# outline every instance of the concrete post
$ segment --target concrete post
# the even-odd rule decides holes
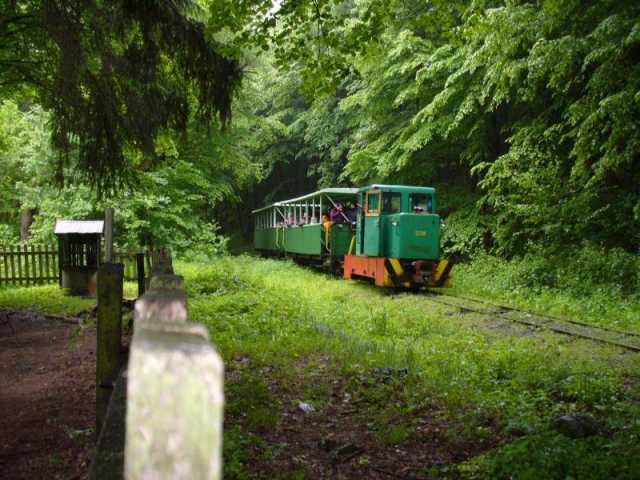
[[[97,337],[96,360],[96,430],[100,430],[109,402],[113,387],[113,383],[117,376],[121,365],[120,361],[122,322],[123,276],[123,264],[104,263],[99,267],[97,275],[97,288],[98,292],[97,307]]]
[[[130,352],[128,371],[128,391],[125,450],[125,478],[132,480],[156,479],[161,480],[184,480],[199,479],[220,480],[222,476],[223,380],[223,364],[220,357],[209,341],[206,330],[202,325],[161,321],[137,322]]]
[[[156,479],[163,480],[211,479],[218,480],[222,478],[222,463],[223,393],[224,371],[221,358],[209,340],[207,329],[200,325],[187,322],[187,307],[183,278],[167,273],[152,274],[148,292],[136,301],[134,319],[134,335],[131,344],[128,371],[125,454],[125,478],[132,480]],[[156,263],[156,269],[167,271],[170,263],[164,265]]]

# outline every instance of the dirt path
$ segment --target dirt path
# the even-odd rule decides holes
[[[13,479],[73,479],[86,477],[95,440],[95,330],[82,330],[76,326],[32,313],[0,311],[0,470],[2,478]]]

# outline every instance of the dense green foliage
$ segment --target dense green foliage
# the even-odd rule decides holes
[[[527,252],[533,244],[569,246],[578,239],[635,252],[640,236],[640,198],[637,187],[640,182],[640,135],[635,120],[640,114],[640,7],[634,1],[565,1],[384,2],[369,0],[360,2],[296,2],[285,2],[273,21],[268,15],[257,23],[276,23],[272,36],[277,47],[274,54],[285,81],[265,92],[270,108],[255,113],[279,122],[281,134],[273,137],[267,149],[292,167],[303,162],[309,174],[323,184],[382,182],[433,184],[445,192],[454,184],[482,194],[475,211],[466,210],[463,217],[476,216],[476,232],[484,248],[510,255]],[[250,12],[237,7],[235,19],[247,14],[249,29],[238,38],[265,37]],[[460,235],[468,241],[472,224],[467,220]],[[265,122],[261,128],[272,129],[272,122]],[[256,152],[266,151],[262,142]],[[470,247],[454,245],[460,251]]]
[[[470,262],[455,266],[453,293],[471,294],[481,298],[488,298],[511,305],[519,305],[527,309],[590,322],[597,325],[631,331],[640,332],[640,267],[638,257],[619,250],[608,252],[592,244],[585,244],[581,248],[573,250],[571,256],[558,254],[550,257],[543,251],[531,252],[524,257],[506,261],[498,257],[482,254]]]
[[[258,167],[241,153],[236,153],[233,147],[220,140],[220,136],[194,124],[190,128],[190,135],[182,141],[169,139],[161,146],[165,160],[161,166],[140,174],[136,190],[122,190],[108,200],[96,202],[95,191],[76,177],[73,168],[67,171],[68,180],[77,180],[62,187],[51,181],[55,168],[55,154],[49,146],[48,116],[40,107],[27,105],[22,109],[13,101],[0,102],[0,136],[4,141],[0,146],[0,161],[8,174],[2,177],[2,190],[0,194],[0,243],[12,243],[18,240],[20,211],[32,208],[36,213],[30,229],[30,242],[52,242],[55,219],[101,218],[104,206],[116,206],[116,225],[117,241],[122,248],[159,244],[172,246],[178,252],[195,249],[213,251],[219,250],[223,245],[214,215],[214,208],[222,201],[233,201],[240,186],[253,179],[258,173]],[[238,135],[243,130],[237,126]]]
[[[210,122],[217,114],[223,122],[229,118],[233,93],[239,84],[241,74],[238,62],[221,55],[221,47],[204,27],[200,3],[189,0],[115,1],[1,0],[0,8],[0,94],[16,92],[33,95],[51,114],[51,142],[60,153],[58,165],[59,176],[70,159],[100,192],[109,193],[136,168],[144,168],[159,158],[155,145],[167,131],[186,131],[193,112],[200,118]],[[144,156],[137,163],[134,153]]]

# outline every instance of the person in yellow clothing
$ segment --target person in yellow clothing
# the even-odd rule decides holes
[[[325,234],[325,246],[329,251],[329,243],[331,228],[333,224],[328,214],[323,214],[322,218],[322,222]]]

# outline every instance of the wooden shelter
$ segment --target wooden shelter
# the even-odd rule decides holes
[[[104,221],[100,220],[91,221],[57,220],[54,232],[58,240],[59,285],[63,288],[67,288],[71,294],[96,296],[96,279],[101,257],[101,240],[104,230]]]

